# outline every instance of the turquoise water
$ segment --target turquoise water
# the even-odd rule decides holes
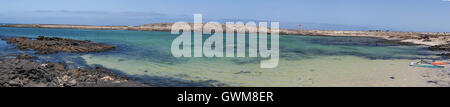
[[[342,60],[349,61],[356,60],[360,61],[381,60],[411,60],[429,58],[435,58],[434,52],[428,51],[422,46],[400,46],[392,44],[385,44],[379,43],[380,40],[375,38],[345,37],[305,36],[280,35],[280,60],[279,67],[275,69],[263,69],[259,68],[259,63],[260,59],[256,58],[176,58],[171,55],[170,48],[172,41],[179,35],[173,35],[168,32],[131,31],[111,30],[90,30],[68,29],[47,29],[25,28],[6,28],[0,27],[0,35],[7,36],[15,36],[36,37],[41,35],[55,37],[70,38],[80,40],[90,40],[117,46],[116,50],[99,53],[73,54],[67,53],[62,53],[51,55],[37,55],[40,61],[47,62],[62,62],[72,68],[83,67],[103,66],[146,83],[161,86],[297,86],[305,81],[297,81],[293,79],[288,79],[294,74],[299,75],[306,70],[316,69],[312,66],[307,69],[302,69],[300,64],[311,62],[321,62],[329,60]],[[12,54],[25,53],[32,54],[33,50],[27,51],[21,51],[14,49],[12,45],[7,45],[4,41],[0,41],[0,46],[1,56],[7,56]],[[318,66],[318,68],[323,68],[323,66]]]

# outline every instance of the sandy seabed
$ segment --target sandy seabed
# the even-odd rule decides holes
[[[121,58],[103,57],[98,57],[87,55],[83,56],[88,64],[100,64],[107,68],[119,70],[131,75],[152,76],[159,76],[184,79],[185,80],[198,81],[213,80],[233,86],[256,87],[337,87],[422,87],[445,86],[448,82],[442,81],[444,77],[439,73],[449,73],[448,67],[444,68],[422,68],[409,66],[410,62],[419,61],[417,60],[374,60],[352,56],[324,56],[316,58],[297,60],[280,60],[279,66],[274,69],[263,69],[259,68],[259,64],[250,64],[240,65],[229,62],[215,61],[195,60],[184,63],[173,65],[168,65],[146,62],[142,60],[135,60],[117,61]],[[443,84],[437,84],[435,80],[439,80]]]

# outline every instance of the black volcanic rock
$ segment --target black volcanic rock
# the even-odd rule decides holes
[[[98,67],[91,69],[77,69],[67,70],[64,65],[57,63],[42,63],[28,60],[20,59],[6,59],[0,61],[0,87],[143,87],[147,86],[147,85],[132,81],[127,79],[127,78],[115,75],[107,70]]]
[[[442,56],[445,57],[450,58],[450,53],[441,53],[443,54],[438,54],[438,56]]]
[[[21,54],[15,59],[0,57],[0,87],[147,87],[147,85],[127,79],[126,77],[118,76],[106,69],[97,67],[92,69],[74,69],[68,70],[63,64],[57,63],[44,63],[28,60],[36,57],[25,54]],[[31,49],[35,50],[39,54],[51,54],[61,52],[75,53],[92,52],[100,52],[110,50],[115,48],[114,46],[97,43],[86,40],[84,41],[51,37],[53,38],[40,36],[35,39],[22,37],[16,38],[1,38],[7,41],[7,43],[17,45],[16,48],[23,50]]]
[[[17,45],[16,48],[23,50],[32,49],[36,51],[36,53],[41,54],[52,54],[60,52],[76,53],[95,52],[101,52],[114,49],[116,48],[113,46],[100,43],[97,43],[86,40],[80,40],[66,39],[54,37],[46,37],[40,36],[35,39],[23,37],[13,38],[15,37],[3,38],[2,39],[7,41],[8,44],[13,44]]]
[[[444,44],[446,45],[442,45],[430,46],[429,49],[433,51],[450,51],[450,44]]]

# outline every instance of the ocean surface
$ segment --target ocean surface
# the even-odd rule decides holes
[[[98,53],[86,53],[82,54],[62,53],[47,55],[35,55],[32,50],[23,51],[15,49],[14,46],[6,44],[5,41],[0,41],[0,56],[7,57],[24,53],[40,57],[37,60],[44,62],[60,62],[65,64],[70,68],[86,68],[100,66],[110,69],[115,72],[145,83],[153,85],[174,87],[207,86],[287,86],[291,87],[302,86],[330,86],[338,84],[350,85],[346,82],[363,82],[370,78],[371,73],[400,71],[407,67],[409,61],[423,59],[440,59],[433,55],[438,54],[427,50],[425,46],[403,46],[391,44],[385,44],[379,43],[380,39],[357,37],[334,37],[316,36],[280,35],[280,57],[279,66],[274,69],[264,69],[260,68],[260,58],[176,58],[172,56],[170,49],[172,42],[178,35],[173,35],[168,32],[131,31],[109,30],[54,29],[20,28],[10,28],[0,27],[0,34],[4,37],[10,36],[17,37],[21,36],[30,37],[44,36],[55,37],[68,38],[80,40],[88,40],[117,46],[116,50]],[[375,81],[384,81],[384,79],[376,78],[371,78]],[[204,35],[205,39],[209,35]]]

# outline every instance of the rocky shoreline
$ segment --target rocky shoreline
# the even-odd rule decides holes
[[[0,87],[149,87],[147,85],[127,79],[126,77],[119,76],[103,68],[97,67],[90,69],[67,69],[63,64],[57,63],[43,63],[17,57],[16,59],[13,58],[0,60]],[[23,56],[29,56],[27,55],[20,55]]]
[[[445,57],[450,58],[450,44],[443,44],[445,45],[441,45],[431,46],[430,45],[429,50],[436,51],[441,51],[445,53],[443,53],[438,55],[438,56],[442,56]]]
[[[444,45],[438,45],[429,47],[430,50],[435,51],[450,51],[450,44],[446,44]]]
[[[22,54],[12,58],[0,58],[0,87],[148,87],[148,85],[134,81],[122,76],[117,75],[106,69],[99,67],[88,69],[83,69],[79,68],[73,69],[67,69],[66,66],[60,63],[44,63],[31,60],[37,58],[26,54]],[[114,46],[88,41],[75,40],[52,37],[53,38],[40,36],[34,39],[22,37],[14,38],[16,37],[1,38],[7,41],[8,44],[15,45],[17,49],[24,50],[32,49],[36,51],[36,54],[52,54],[60,52],[76,53],[97,52],[101,52],[114,49]]]
[[[98,43],[93,42],[88,40],[81,41],[81,40],[66,39],[55,37],[46,37],[40,36],[35,39],[23,37],[5,37],[1,39],[7,41],[8,44],[17,45],[16,48],[17,48],[21,50],[26,50],[31,49],[35,50],[37,54],[52,54],[60,52],[76,53],[97,52],[101,52],[114,49],[116,48],[114,46]]]

